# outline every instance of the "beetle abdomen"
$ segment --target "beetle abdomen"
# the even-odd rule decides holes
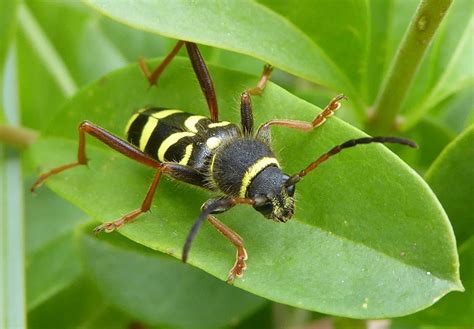
[[[126,128],[127,140],[149,156],[161,162],[175,162],[183,165],[187,165],[197,169],[201,169],[217,147],[227,139],[236,137],[240,134],[240,130],[236,125],[225,121],[214,123],[208,118],[203,116],[190,114],[177,109],[161,108],[146,108],[133,114],[128,123]]]

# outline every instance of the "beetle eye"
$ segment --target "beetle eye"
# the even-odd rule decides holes
[[[255,206],[255,209],[261,213],[265,215],[266,214],[270,214],[272,212],[273,208],[272,202],[268,201],[267,202],[261,205],[257,206]]]
[[[291,185],[286,188],[287,190],[288,195],[291,197],[293,197],[295,192],[295,185]]]

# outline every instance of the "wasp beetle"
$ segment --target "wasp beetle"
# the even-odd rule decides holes
[[[206,219],[236,247],[237,253],[235,262],[229,273],[227,282],[232,283],[236,277],[241,277],[246,267],[247,254],[241,237],[213,215],[224,212],[238,204],[250,205],[265,217],[278,222],[286,222],[293,216],[295,207],[295,186],[309,173],[332,156],[347,148],[360,144],[379,143],[395,143],[416,147],[415,142],[397,137],[368,137],[349,140],[334,147],[296,174],[288,175],[283,172],[271,148],[270,128],[275,125],[300,130],[309,131],[323,124],[340,106],[343,95],[336,96],[312,122],[289,120],[271,120],[263,124],[255,132],[250,96],[262,94],[273,69],[267,64],[256,87],[245,90],[241,95],[240,109],[241,125],[218,120],[218,106],[213,83],[203,59],[196,44],[179,40],[176,45],[155,70],[150,72],[142,58],[138,64],[151,85],[155,85],[161,73],[184,45],[208,105],[210,117],[195,115],[176,109],[153,107],[137,111],[130,119],[126,128],[127,141],[88,121],[82,122],[79,127],[78,161],[55,168],[41,175],[33,186],[32,191],[49,177],[70,168],[86,164],[85,137],[87,133],[115,150],[130,158],[157,170],[154,178],[141,206],[117,220],[105,223],[95,228],[95,232],[112,232],[150,209],[154,193],[163,173],[183,182],[198,186],[217,193],[219,197],[208,200],[203,204],[200,214],[191,229],[185,241],[181,259],[186,262],[192,241],[201,225]]]

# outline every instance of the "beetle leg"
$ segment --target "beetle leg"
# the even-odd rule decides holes
[[[186,48],[193,68],[200,85],[202,91],[205,97],[207,102],[210,115],[211,121],[216,122],[218,121],[218,107],[216,95],[214,85],[206,65],[202,56],[196,44],[191,42],[185,42]]]
[[[218,121],[218,108],[216,95],[212,79],[202,56],[196,44],[194,43],[180,40],[160,64],[157,68],[150,72],[143,58],[139,58],[139,64],[142,71],[151,85],[155,85],[161,74],[171,61],[178,53],[182,46],[185,45],[194,71],[206,100],[210,115],[211,121],[216,122]]]
[[[214,217],[211,213],[221,213],[226,211],[238,204],[246,204],[251,205],[255,204],[255,200],[244,198],[226,198],[222,199],[213,199],[209,200],[203,204],[201,213],[193,225],[186,239],[182,254],[182,261],[186,263],[192,242],[204,220],[208,219],[210,223],[230,241],[237,247],[237,254],[236,261],[228,276],[227,282],[231,284],[236,277],[241,277],[246,267],[245,262],[247,255],[246,251],[243,245],[243,241],[241,237]]]
[[[342,94],[340,94],[332,99],[329,103],[319,115],[317,115],[315,119],[310,122],[307,122],[295,120],[281,120],[277,119],[268,121],[260,126],[257,132],[257,138],[262,139],[268,139],[270,134],[269,130],[271,126],[283,126],[289,128],[301,130],[308,132],[322,125],[327,119],[333,115],[335,111],[339,109],[341,105],[340,101],[347,98]]]
[[[149,189],[145,198],[142,203],[141,207],[131,212],[126,214],[119,219],[115,220],[116,221],[107,222],[98,226],[94,229],[94,233],[99,233],[103,231],[109,233],[121,227],[125,224],[133,220],[141,214],[148,211],[150,209],[154,194],[159,183],[162,171],[159,169],[156,173]]]
[[[260,95],[262,94],[270,76],[272,72],[273,67],[269,65],[265,65],[260,79],[256,87],[250,88],[244,91],[241,95],[240,110],[241,108],[241,123],[244,134],[249,136],[253,136],[253,128],[254,124],[252,107],[250,95]]]
[[[85,135],[86,133],[98,139],[105,144],[128,157],[152,168],[161,168],[163,164],[151,158],[127,142],[116,136],[104,129],[88,121],[84,121],[79,126],[79,143],[78,147],[77,160],[76,162],[64,165],[54,168],[48,172],[41,174],[40,176],[33,185],[31,189],[32,192],[42,184],[49,177],[71,168],[81,165],[86,165],[88,160],[86,156],[85,141]]]
[[[261,77],[258,83],[255,87],[247,89],[246,92],[251,95],[261,95],[263,92],[273,70],[272,66],[268,64],[266,64],[261,75]]]
[[[154,193],[159,182],[162,173],[168,174],[174,178],[196,185],[200,185],[204,178],[196,171],[192,168],[173,163],[161,163],[142,152],[132,145],[100,127],[95,125],[87,121],[83,121],[79,126],[79,140],[77,161],[72,163],[60,166],[40,175],[30,190],[33,191],[41,185],[49,177],[74,167],[87,164],[85,137],[86,133],[96,138],[113,149],[130,158],[150,167],[158,169],[146,196],[140,208],[133,211],[125,215],[118,220],[100,225],[94,231],[97,233],[101,231],[110,232],[122,226],[126,223],[131,221],[142,213],[148,211],[150,208]]]
[[[248,258],[246,250],[243,243],[243,239],[235,232],[216,218],[216,217],[210,214],[207,218],[208,220],[214,227],[217,230],[236,247],[236,259],[234,265],[230,270],[226,283],[232,284],[236,277],[240,278],[243,276],[243,272],[246,268],[246,264],[245,262]]]
[[[164,70],[171,61],[177,54],[181,48],[183,46],[184,42],[180,40],[171,51],[160,64],[157,68],[150,72],[147,66],[143,57],[140,57],[139,62],[140,67],[145,76],[149,82],[150,86],[155,85],[158,79]]]

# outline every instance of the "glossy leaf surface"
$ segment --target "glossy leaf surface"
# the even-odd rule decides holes
[[[455,231],[458,244],[462,244],[467,239],[474,234],[474,184],[474,126],[470,126],[450,144],[443,151],[433,164],[426,175],[426,179],[443,205],[450,218]]]
[[[226,284],[170,257],[144,248],[130,248],[130,243],[111,237],[99,240],[92,236],[84,235],[81,239],[81,249],[86,267],[91,276],[97,284],[100,291],[112,304],[148,324],[187,328],[191,327],[202,328],[214,328],[236,323],[264,304],[264,300]],[[121,287],[126,281],[127,289],[121,289]]]
[[[461,289],[454,240],[446,215],[428,187],[414,172],[383,146],[371,145],[350,150],[332,159],[306,178],[297,188],[297,210],[293,220],[284,225],[268,221],[251,209],[240,206],[221,216],[222,220],[244,237],[249,254],[248,269],[244,278],[235,282],[236,286],[270,299],[307,309],[353,317],[384,317],[406,314],[428,306],[450,290]],[[206,114],[206,107],[187,60],[176,60],[159,82],[159,87],[149,89],[136,64],[104,77],[83,90],[64,107],[42,140],[33,148],[33,155],[44,170],[55,165],[73,161],[76,153],[77,123],[86,118],[120,135],[132,110],[151,104],[181,108],[190,112]],[[50,187],[101,222],[114,219],[135,208],[141,203],[152,176],[152,171],[98,145],[88,138],[89,166],[68,171],[49,180]],[[185,236],[199,212],[199,207],[210,195],[205,192],[165,180],[159,186],[151,212],[120,230],[122,234],[137,242],[179,257]],[[292,174],[302,168],[317,156],[337,144],[364,134],[337,119],[331,119],[321,128],[309,134],[282,129],[274,130],[274,149],[278,151],[284,170]],[[233,263],[234,248],[206,224],[199,233],[191,251],[189,262],[222,279]],[[293,96],[275,85],[270,84],[261,98],[254,98],[253,105],[257,123],[272,118],[287,118],[310,119],[318,112],[317,108]],[[245,88],[254,84],[258,78],[211,66],[218,95],[222,119],[237,121],[238,95]]]
[[[270,9],[253,1],[228,1],[224,4],[217,1],[202,2],[174,1],[151,1],[147,0],[111,2],[96,0],[88,0],[87,3],[104,14],[123,23],[142,30],[157,33],[172,38],[194,41],[199,43],[246,54],[258,58],[286,71],[333,88],[340,89],[354,98],[358,99],[356,91],[346,74],[342,72],[335,61],[330,58],[318,39],[310,37],[309,31],[304,32],[290,19],[286,19]],[[358,24],[363,22],[358,16],[354,21]],[[341,50],[333,48],[333,53]],[[330,42],[328,46],[333,46],[334,42]],[[309,22],[306,18],[301,22]],[[328,38],[322,34],[318,36]],[[363,40],[363,36],[356,36]]]
[[[28,189],[35,180],[29,179],[26,183],[25,198],[26,206],[26,240],[27,304],[29,311],[59,292],[79,277],[82,271],[74,234],[75,227],[85,222],[86,216],[76,208],[60,198],[48,189],[44,189],[36,195],[32,194]]]
[[[409,323],[426,324],[455,327],[469,327],[473,325],[474,303],[474,268],[473,264],[474,254],[474,232],[473,227],[474,219],[473,215],[474,195],[473,185],[474,179],[474,153],[472,147],[474,143],[474,126],[471,126],[448,145],[431,167],[426,176],[427,181],[436,193],[448,213],[455,232],[459,248],[461,278],[466,291],[462,293],[457,292],[450,294],[428,309],[397,321],[401,323]]]

